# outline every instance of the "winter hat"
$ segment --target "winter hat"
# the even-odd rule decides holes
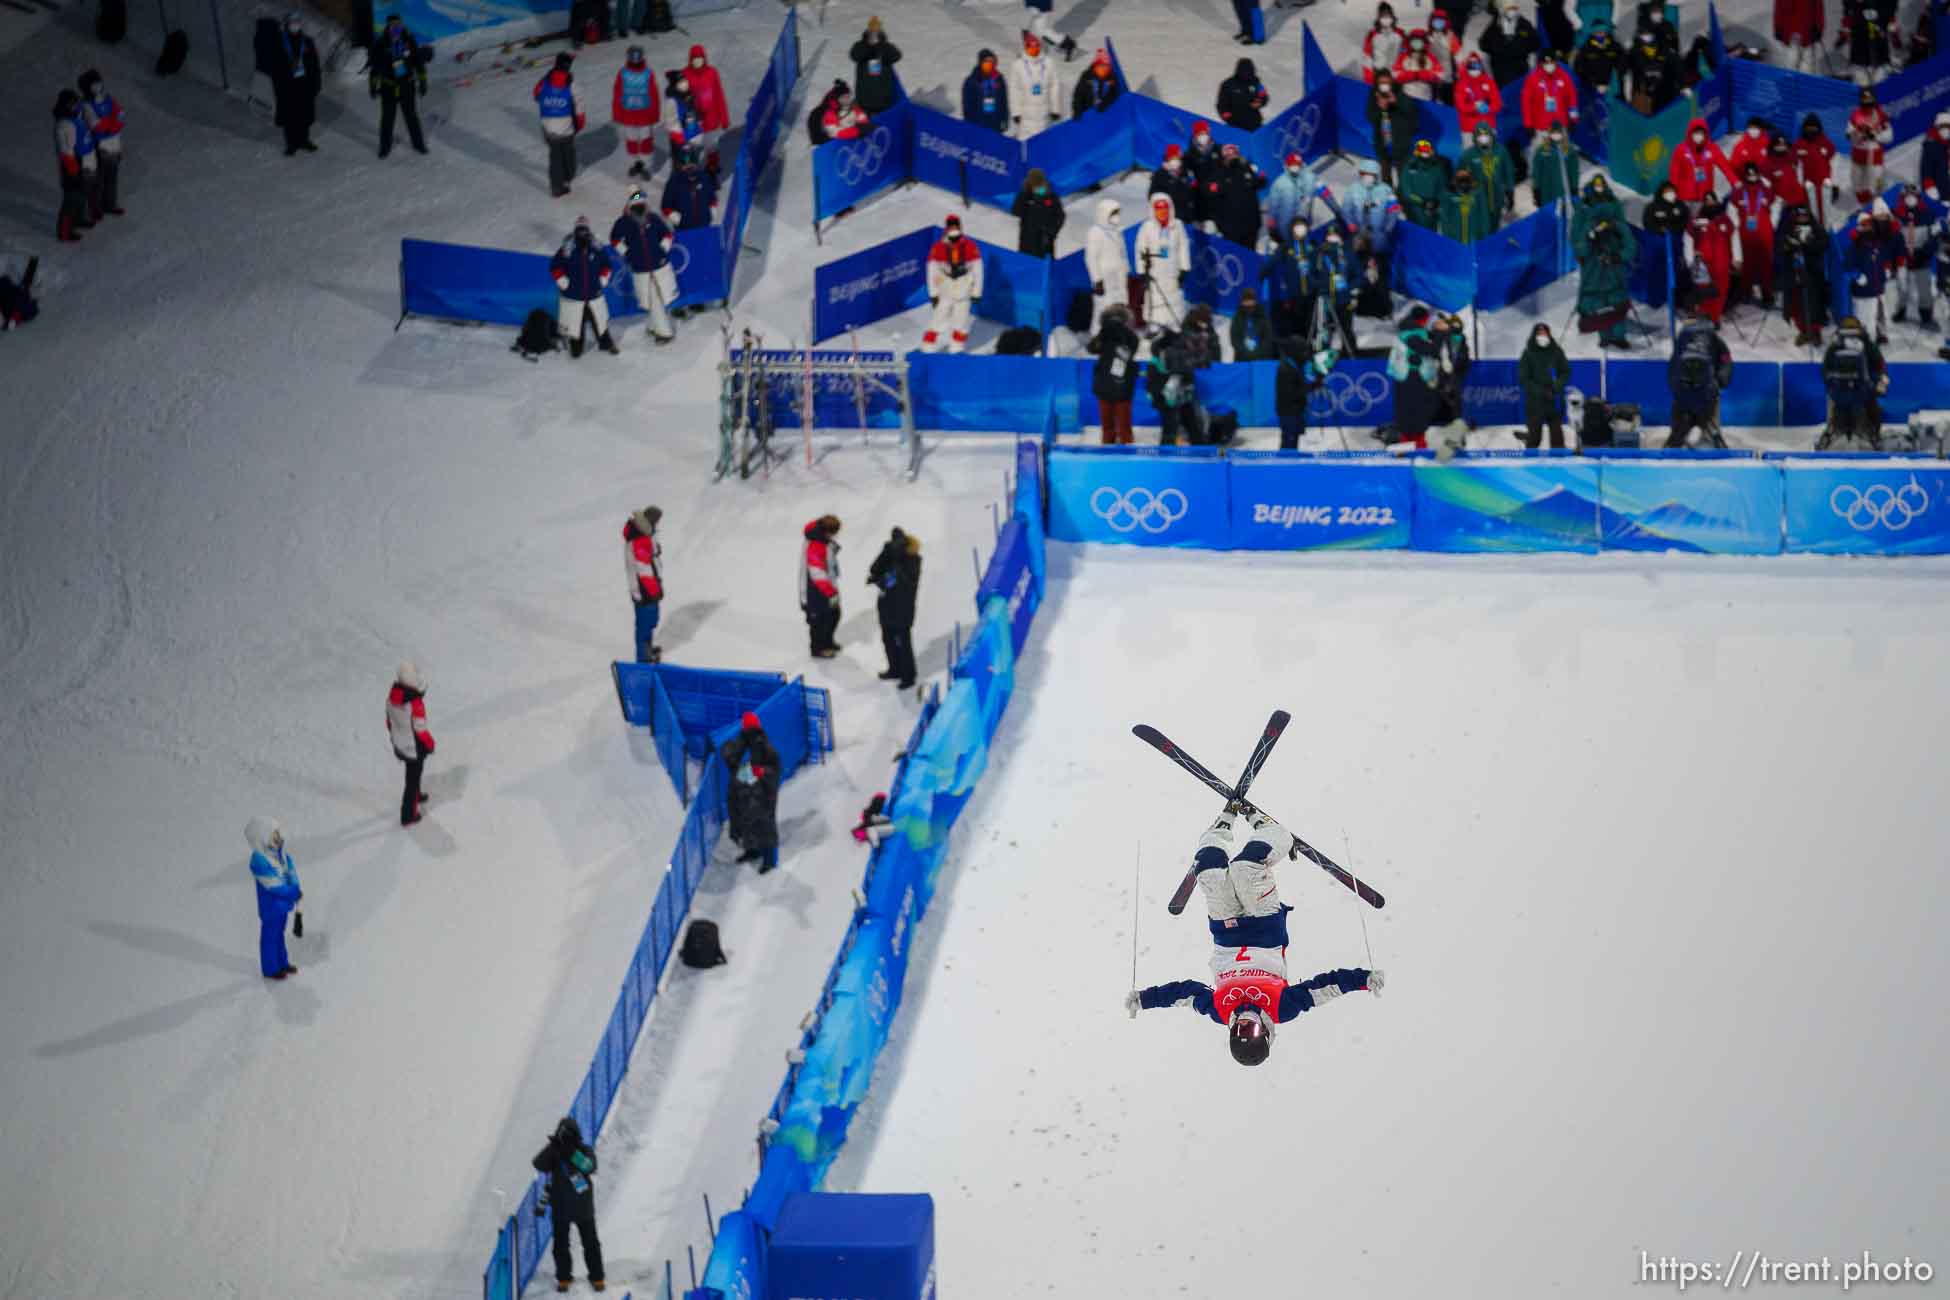
[[[286,29],[290,31],[299,31],[302,27],[301,16],[296,10],[287,13],[284,24]]]
[[[835,79],[829,93],[836,101],[850,100],[852,96],[852,89],[844,79]]]
[[[258,816],[249,819],[245,831],[247,842],[254,851],[262,852],[270,848],[273,838],[282,840],[282,831],[280,823],[274,818]]]
[[[759,716],[753,711],[745,711],[741,717],[741,727],[747,730],[762,730]]]
[[[951,213],[946,216],[944,223],[944,231],[956,231],[958,232],[962,230],[962,224],[958,215]]]
[[[1034,32],[1024,28],[1021,33],[1021,40],[1024,51],[1031,57],[1035,57],[1040,53],[1041,45],[1041,40]]]
[[[1284,161],[1284,165],[1288,167],[1303,165],[1303,160],[1299,154],[1291,152],[1285,155]]]
[[[1100,48],[1095,51],[1092,62],[1093,66],[1107,69],[1111,68],[1111,60],[1107,49]]]
[[[1364,176],[1378,175],[1378,163],[1375,159],[1360,159],[1357,168],[1357,174]]]
[[[1877,218],[1884,218],[1892,215],[1886,201],[1879,196],[1872,202],[1871,215]]]
[[[641,205],[648,206],[649,202],[647,194],[641,189],[633,190],[626,201],[626,209]]]
[[[574,55],[566,50],[556,53],[553,66],[557,70],[569,70],[573,64]]]
[[[1240,156],[1239,146],[1233,142],[1228,142],[1222,146],[1221,153],[1223,157],[1229,159],[1236,158]]]
[[[574,229],[578,231],[588,229],[592,229],[592,224],[589,217],[585,215],[580,215],[575,219]]]
[[[1165,162],[1182,159],[1183,149],[1179,144],[1173,143],[1167,145],[1164,155]]]
[[[652,533],[662,517],[662,512],[659,507],[652,505],[635,512],[631,516],[632,521],[640,532],[646,534]]]
[[[1414,149],[1416,156],[1424,158],[1432,157],[1434,152],[1432,143],[1425,139],[1419,139],[1415,142]]]
[[[892,528],[890,536],[890,542],[897,543],[903,542],[906,537],[905,533],[900,527],[896,526]]]
[[[74,90],[64,88],[58,94],[53,107],[53,116],[57,118],[71,117],[77,111],[79,104],[79,98]]]
[[[1950,111],[1944,111],[1936,114],[1933,120],[1933,126],[1940,128],[1950,127]]]
[[[416,664],[410,660],[402,660],[398,667],[395,679],[398,684],[410,690],[424,694],[426,690],[425,680]]]
[[[100,86],[103,80],[101,73],[97,70],[91,68],[80,75],[77,80],[77,87],[83,96],[89,96],[91,93],[90,86]]]
[[[1195,122],[1192,133],[1194,139],[1200,136],[1210,136],[1211,133],[1209,124],[1202,120]]]
[[[626,52],[627,61],[632,67],[644,64],[646,56],[643,47],[639,45],[631,45]]]
[[[868,21],[866,30],[871,33],[880,33],[883,29],[882,20],[877,16],[871,16]]]

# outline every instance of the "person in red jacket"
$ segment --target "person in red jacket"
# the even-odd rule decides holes
[[[1705,283],[1695,283],[1694,305],[1717,324],[1724,313],[1734,273],[1734,248],[1736,233],[1733,221],[1726,216],[1717,200],[1710,193],[1702,199],[1698,212],[1689,224],[1687,233],[1691,246],[1689,265],[1703,266],[1706,274]]]
[[[1731,186],[1736,178],[1724,154],[1712,139],[1704,118],[1696,117],[1689,122],[1685,139],[1673,150],[1668,176],[1682,201],[1690,205],[1699,203],[1714,193],[1713,171],[1717,168]]]
[[[1752,117],[1729,153],[1729,163],[1736,177],[1744,177],[1748,163],[1764,164],[1771,138],[1771,134],[1766,123],[1758,117]]]
[[[1393,75],[1396,82],[1410,98],[1433,101],[1436,87],[1443,79],[1442,65],[1432,52],[1427,34],[1422,29],[1415,29],[1408,34],[1404,49],[1394,62]]]
[[[435,741],[428,727],[424,702],[428,685],[413,661],[402,661],[387,699],[386,724],[394,755],[404,765],[405,781],[401,807],[401,824],[407,827],[421,820],[420,806],[428,798],[420,790],[424,761],[435,752]]]
[[[871,121],[868,114],[856,106],[851,88],[841,79],[835,82],[827,101],[827,108],[823,116],[822,124],[828,140],[857,140]]]
[[[695,43],[690,49],[685,75],[689,81],[697,110],[702,120],[704,132],[718,132],[728,129],[730,125],[728,105],[717,69],[709,63],[704,46]]]
[[[1473,52],[1468,56],[1455,87],[1454,101],[1464,139],[1472,138],[1478,122],[1488,122],[1493,129],[1502,106],[1501,90],[1489,74],[1480,54]]]
[[[89,214],[91,196],[95,193],[97,161],[93,137],[81,116],[81,100],[74,90],[62,89],[53,107],[54,141],[60,172],[61,204],[57,222],[57,238],[63,242],[75,242],[81,239],[80,231],[93,227],[94,221]]]
[[[802,532],[805,540],[800,568],[800,603],[809,628],[811,655],[827,660],[837,655],[839,648],[833,636],[841,616],[838,555],[840,547],[836,539],[841,527],[840,518],[829,514],[808,523]]]
[[[1731,192],[1728,206],[1735,223],[1743,271],[1739,291],[1741,301],[1752,299],[1765,308],[1771,307],[1774,283],[1774,208],[1776,196],[1764,177],[1759,161],[1748,161],[1742,170],[1740,183]]]
[[[1825,226],[1825,205],[1826,199],[1839,199],[1839,188],[1832,183],[1833,162],[1838,149],[1826,135],[1819,117],[1811,112],[1803,119],[1800,136],[1792,146],[1802,182],[1815,200],[1817,214]]]
[[[1789,54],[1785,64],[1794,71],[1815,73],[1816,50],[1821,45],[1825,25],[1824,0],[1775,0],[1773,29],[1775,38],[1788,48]]]
[[[624,138],[626,150],[631,159],[629,175],[648,178],[654,150],[654,129],[663,114],[654,72],[647,64],[643,47],[633,45],[628,48],[625,65],[616,74],[612,96],[612,117]]]
[[[1793,150],[1785,137],[1777,135],[1770,141],[1767,156],[1762,165],[1762,173],[1779,201],[1785,218],[1785,209],[1798,206],[1813,208],[1807,188],[1800,179]]]
[[[1883,187],[1884,150],[1893,140],[1891,118],[1879,104],[1874,90],[1866,86],[1859,91],[1859,106],[1848,118],[1847,129],[1850,146],[1850,177],[1858,204],[1866,206],[1878,196]]]
[[[634,628],[638,663],[660,662],[661,652],[654,644],[654,634],[660,619],[660,604],[663,597],[659,562],[661,547],[654,535],[662,514],[661,509],[653,505],[633,513],[623,528],[624,559],[634,610]]]
[[[1522,115],[1525,128],[1533,132],[1544,132],[1553,124],[1563,125],[1567,133],[1579,117],[1576,85],[1570,73],[1560,65],[1549,50],[1541,54],[1537,65],[1525,78],[1522,95]]]

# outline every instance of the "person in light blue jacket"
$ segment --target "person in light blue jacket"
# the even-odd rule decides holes
[[[255,881],[260,922],[260,964],[263,977],[281,981],[298,970],[289,962],[284,933],[286,918],[303,896],[294,863],[286,850],[281,825],[274,819],[254,816],[246,826],[246,838],[252,850],[250,869]]]
[[[1266,191],[1262,205],[1268,230],[1275,246],[1285,240],[1295,218],[1305,220],[1311,228],[1313,220],[1313,200],[1319,188],[1317,176],[1297,153],[1288,153],[1285,158],[1283,170]]]

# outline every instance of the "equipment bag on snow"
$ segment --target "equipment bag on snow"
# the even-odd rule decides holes
[[[546,309],[536,308],[529,313],[511,350],[515,351],[529,361],[538,361],[541,355],[556,350],[556,321]]]
[[[1860,344],[1844,335],[1827,353],[1823,361],[1823,383],[1832,395],[1855,398],[1865,396],[1869,390],[1867,352]]]
[[[169,76],[179,72],[186,61],[189,47],[187,34],[181,29],[168,31],[155,66],[155,73],[159,76]]]
[[[1035,356],[1041,353],[1043,345],[1043,335],[1032,326],[1020,325],[1007,329],[999,336],[995,349],[996,355]]]
[[[680,960],[688,967],[706,969],[728,963],[720,944],[718,925],[708,920],[694,920],[688,925],[679,953]]]

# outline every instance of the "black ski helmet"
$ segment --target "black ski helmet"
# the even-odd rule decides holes
[[[1271,1036],[1262,1013],[1254,1010],[1242,1010],[1235,1013],[1230,1023],[1230,1048],[1233,1059],[1244,1066],[1256,1066],[1265,1062],[1270,1053]]]

